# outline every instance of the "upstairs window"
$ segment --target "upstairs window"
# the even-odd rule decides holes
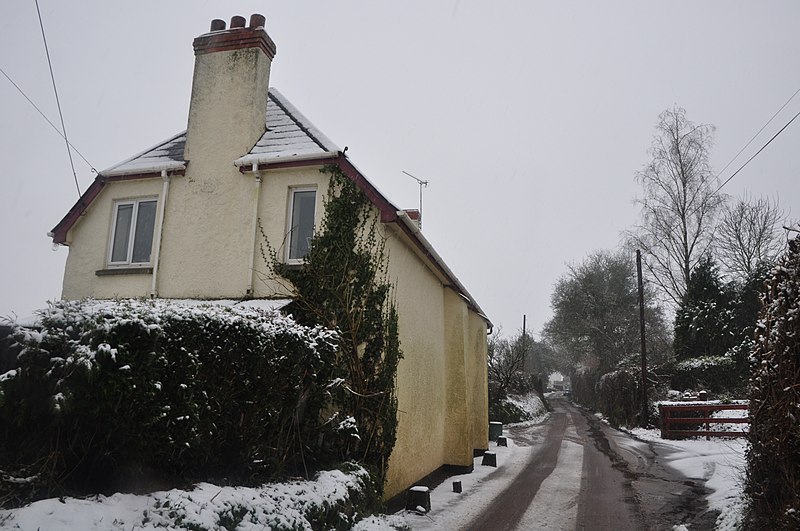
[[[132,200],[115,202],[109,265],[142,265],[150,263],[156,215],[157,200],[152,198]]]
[[[314,230],[316,198],[316,190],[307,188],[291,189],[288,215],[289,233],[289,243],[287,257],[289,262],[301,262],[310,248]]]

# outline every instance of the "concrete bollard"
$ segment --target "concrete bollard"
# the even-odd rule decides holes
[[[452,485],[453,487],[453,492],[456,493],[462,493],[462,482],[460,481],[453,481]]]
[[[506,447],[508,446],[507,442],[507,438],[504,436],[499,436],[496,443],[498,447]]]
[[[503,431],[503,423],[495,421],[491,421],[489,424],[489,440],[493,441],[497,440],[498,437],[502,435]]]
[[[482,466],[488,466],[497,467],[496,453],[488,451],[484,453],[482,460]]]
[[[430,492],[429,488],[425,486],[413,486],[407,491],[406,510],[417,511],[422,507],[424,513],[428,513],[431,509]]]

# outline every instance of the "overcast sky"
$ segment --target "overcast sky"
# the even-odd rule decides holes
[[[454,1],[291,1],[281,2],[141,1],[131,2],[39,0],[69,140],[100,171],[186,128],[193,62],[192,39],[208,30],[211,19],[262,12],[267,18],[267,31],[278,46],[269,81],[340,147],[349,146],[348,156],[398,207],[417,208],[419,188],[402,170],[431,181],[424,194],[424,233],[490,317],[508,334],[521,326],[523,313],[536,333],[551,315],[550,293],[566,264],[579,261],[594,250],[614,248],[637,218],[635,173],[646,164],[658,113],[677,104],[686,108],[690,120],[716,125],[713,165],[720,171],[800,86],[800,1],[611,2]],[[54,249],[47,234],[78,198],[63,141],[5,78],[0,75],[0,219],[4,242],[0,273],[0,315],[27,315],[59,296],[68,248]],[[34,0],[0,1],[0,66],[56,125],[58,118]],[[782,206],[800,216],[800,118],[725,187],[725,193],[779,196]],[[800,94],[721,176],[724,180],[800,110]],[[77,178],[82,192],[93,180],[91,169],[76,155]]]

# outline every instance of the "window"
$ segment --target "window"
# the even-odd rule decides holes
[[[315,215],[316,189],[298,189],[291,189],[288,220],[289,224],[289,244],[287,256],[289,261],[299,262],[304,258],[310,247],[313,236]]]
[[[109,264],[114,265],[124,265],[149,264],[151,255],[156,214],[157,199],[152,198],[116,202],[114,208],[114,215]]]

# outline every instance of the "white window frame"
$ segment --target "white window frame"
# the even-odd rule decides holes
[[[312,238],[316,228],[317,204],[318,198],[316,186],[298,186],[289,188],[286,227],[285,259],[287,264],[301,264],[305,262],[305,258],[290,258],[292,245],[293,231],[292,221],[294,212],[294,198],[296,193],[301,192],[315,192],[314,203]]]
[[[155,240],[155,230],[157,230],[158,204],[158,196],[149,196],[136,198],[115,200],[113,204],[113,208],[108,247],[107,264],[113,267],[124,267],[128,268],[143,267],[151,267],[153,260],[153,251],[152,247]],[[139,204],[145,202],[156,202],[156,218],[154,226],[154,233],[151,241],[150,260],[146,262],[132,262],[132,257],[135,238],[136,225],[139,209]],[[126,261],[112,261],[114,244],[116,235],[119,206],[132,205],[132,215],[128,238],[128,243],[126,257]]]

